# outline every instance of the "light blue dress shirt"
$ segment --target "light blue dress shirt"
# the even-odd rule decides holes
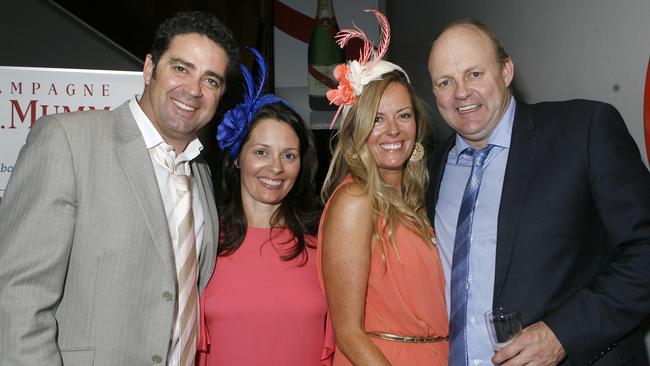
[[[470,365],[492,365],[491,358],[494,354],[490,344],[483,314],[492,307],[493,298],[498,216],[505,171],[510,145],[512,128],[514,120],[515,100],[511,97],[507,110],[488,139],[488,144],[495,145],[486,159],[480,190],[477,198],[471,232],[468,302],[467,307],[467,335],[468,357]],[[445,290],[449,314],[450,291],[449,287],[456,227],[462,198],[466,184],[471,172],[472,158],[460,152],[471,146],[457,134],[455,146],[450,150],[440,188],[435,213],[435,227],[444,273],[447,280]]]

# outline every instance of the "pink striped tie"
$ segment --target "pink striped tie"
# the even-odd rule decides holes
[[[179,245],[178,252],[179,258],[178,262],[182,264],[178,271],[179,301],[179,313],[181,318],[180,335],[179,341],[181,346],[180,366],[194,365],[197,340],[198,299],[197,280],[197,260],[194,225],[192,206],[190,176],[180,175],[173,174],[172,179],[178,194],[178,198],[174,214],[178,222]]]
[[[173,212],[173,216],[177,225],[178,235],[178,245],[175,249],[177,268],[178,292],[178,315],[180,319],[180,334],[178,334],[178,341],[180,345],[180,366],[194,366],[198,337],[198,315],[197,262],[196,243],[192,205],[191,184],[191,177],[176,170],[175,165],[170,155],[160,146],[153,149],[157,159],[165,164],[171,173],[171,178],[177,195],[176,202]]]

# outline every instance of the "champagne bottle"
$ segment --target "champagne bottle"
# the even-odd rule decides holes
[[[336,66],[345,61],[343,50],[335,43],[335,36],[339,29],[336,20],[332,0],[317,0],[317,11],[308,47],[308,81],[309,105],[312,110],[333,110],[337,108],[335,105],[330,105],[326,97],[326,92],[330,89],[336,88],[338,83],[333,76],[333,71]]]

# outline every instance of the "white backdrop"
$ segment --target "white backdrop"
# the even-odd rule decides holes
[[[0,198],[4,193],[5,187],[14,168],[16,159],[30,129],[39,117],[48,114],[94,109],[111,109],[118,106],[135,94],[141,93],[143,85],[142,72],[40,68],[14,67],[0,67]]]

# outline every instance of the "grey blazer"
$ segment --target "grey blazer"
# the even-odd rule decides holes
[[[127,103],[112,111],[93,111],[46,116],[40,119],[30,131],[0,205],[0,365],[140,365],[165,363],[170,348],[177,295],[172,243],[153,167],[142,137]],[[218,221],[209,171],[205,161],[198,159],[191,164],[205,215],[204,238],[200,255],[199,290],[203,290],[213,270],[218,238]]]

